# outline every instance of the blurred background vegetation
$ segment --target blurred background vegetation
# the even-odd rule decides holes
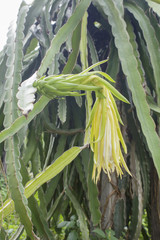
[[[15,26],[10,26],[6,45],[0,54],[0,142],[1,170],[0,179],[1,223],[0,239],[43,239],[47,240],[56,239],[81,239],[85,240],[110,239],[149,239],[158,240],[160,235],[160,201],[159,191],[160,161],[159,121],[160,109],[160,30],[159,25],[160,5],[150,0],[93,0],[35,0],[30,6],[23,1],[20,7]],[[118,108],[124,124],[121,128],[128,150],[125,160],[132,174],[132,178],[125,171],[121,180],[114,172],[111,176],[111,182],[103,171],[97,185],[92,181],[93,155],[89,148],[83,150],[76,159],[54,178],[41,186],[36,193],[27,200],[24,194],[25,184],[52,163],[66,150],[75,145],[83,145],[87,104],[86,97],[69,97],[59,98],[46,102],[38,115],[30,116],[18,127],[13,123],[21,114],[17,106],[16,94],[20,83],[30,77],[38,70],[38,76],[66,73],[80,73],[86,64],[90,65],[108,58],[108,62],[95,69],[105,71],[117,82],[113,85],[129,100],[130,105],[117,101]],[[15,202],[15,212],[10,211],[8,217],[3,216],[3,204],[10,196]],[[86,23],[83,17],[86,11],[88,15]],[[37,94],[37,100],[41,97]],[[4,129],[9,129],[6,133]]]

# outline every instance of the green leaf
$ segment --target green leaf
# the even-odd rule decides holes
[[[106,72],[115,80],[116,80],[118,72],[119,72],[120,65],[119,60],[117,49],[115,46],[113,38],[110,42],[110,48],[109,59],[107,67],[107,71]]]
[[[23,41],[24,33],[23,35],[24,26],[26,15],[28,11],[28,7],[23,2],[19,10],[17,22],[17,26],[13,25],[10,26],[8,34],[7,49],[6,53],[8,57],[6,64],[7,68],[6,75],[5,93],[5,97],[4,116],[5,114],[4,123],[5,128],[10,127],[14,120],[18,117],[18,113],[16,95],[19,82],[20,84],[21,78],[22,65],[23,53],[22,49],[23,47]],[[11,193],[11,196],[14,202],[16,211],[19,215],[22,224],[23,224],[28,235],[32,239],[37,239],[37,238],[33,231],[33,227],[31,219],[31,213],[28,207],[28,203],[26,198],[24,195],[24,188],[22,184],[22,177],[20,171],[20,167],[21,167],[19,159],[20,156],[19,143],[17,135],[8,138],[5,143],[5,148],[6,154],[5,159],[7,166],[7,170],[9,189]]]
[[[79,220],[80,224],[80,228],[82,235],[82,239],[85,240],[89,240],[89,233],[86,221],[86,218],[82,209],[79,202],[78,201],[70,189],[67,186],[66,191],[66,193],[69,198],[73,204],[74,207],[77,213]]]
[[[22,225],[20,225],[17,230],[10,238],[10,240],[15,240],[19,239],[21,235],[24,230],[24,226]],[[1,239],[1,238],[0,237],[0,239]]]
[[[52,206],[51,204],[50,210],[48,212],[47,217],[48,221],[53,215],[61,199],[64,194],[64,192],[63,192],[60,194],[59,195],[55,201],[54,202]]]
[[[42,184],[50,180],[64,169],[67,165],[73,161],[76,157],[83,149],[83,147],[72,147],[72,148],[66,151],[52,164],[43,171],[40,173],[36,175],[34,179],[28,182],[25,188],[25,194],[27,198],[33,194]]]
[[[14,121],[10,127],[8,127],[2,131],[0,133],[0,143],[7,139],[8,137],[12,136],[29,123],[30,123],[33,118],[43,110],[46,105],[47,105],[50,100],[47,97],[43,96],[42,96],[34,106],[33,110],[28,114],[27,118],[24,116],[22,116],[18,118]]]
[[[84,70],[88,67],[88,56],[87,41],[87,20],[88,14],[86,11],[83,18],[82,17],[81,32],[80,48],[81,59],[82,67],[83,71]]]
[[[64,74],[71,73],[74,67],[75,66],[79,51],[80,38],[81,22],[77,25],[77,26],[73,33],[72,38],[72,50],[71,54],[70,54],[67,62],[62,72]]]
[[[8,240],[7,233],[3,228],[3,226],[0,230],[0,239],[3,240]]]
[[[160,3],[160,0],[154,0],[156,1],[149,0],[145,0],[147,1],[149,6],[153,9],[154,12],[158,14],[159,17],[160,15],[160,4],[157,3]]]
[[[98,198],[99,193],[97,185],[96,185],[92,179],[93,163],[93,156],[90,156],[89,162],[88,173],[88,177],[87,181],[88,187],[88,191],[89,207],[91,215],[91,219],[93,223],[94,226],[100,224],[101,218],[100,206],[100,202]],[[91,153],[90,155],[92,155]]]
[[[85,175],[84,168],[83,167],[81,158],[78,156],[74,162],[76,167],[76,169],[79,175],[79,178],[83,187],[84,191],[87,192],[87,187]]]
[[[64,221],[60,223],[57,225],[57,228],[61,228],[65,227],[68,223],[71,223],[68,221]]]
[[[85,12],[89,6],[91,2],[91,0],[81,0],[81,1],[77,6],[74,12],[67,22],[67,23],[62,26],[53,39],[51,43],[51,45],[47,52],[45,56],[37,73],[37,75],[41,77],[47,69],[47,68],[52,62],[56,54],[57,53],[58,53],[61,46],[65,41],[66,37],[67,36],[72,33],[82,18]]]
[[[104,232],[106,232],[107,238],[107,239],[114,240],[119,240],[115,237],[115,233],[112,229],[108,229]]]
[[[61,176],[61,173],[60,173],[49,182],[48,185],[46,192],[45,193],[46,205],[47,207],[52,198],[54,193],[55,193],[56,190]],[[54,159],[57,159],[65,150],[67,137],[63,135],[61,135],[59,139],[59,141],[56,151],[54,155]]]
[[[145,79],[144,77],[144,73],[142,65],[140,58],[140,55],[138,51],[138,46],[136,40],[136,36],[134,32],[133,25],[132,27],[131,21],[127,16],[126,18],[127,32],[128,32],[130,39],[130,43],[131,43],[133,48],[134,54],[136,58],[138,66],[138,70],[140,74],[141,78],[141,82],[144,83]]]
[[[156,39],[156,35],[154,30],[151,24],[149,19],[141,8],[137,5],[133,3],[126,3],[125,6],[134,16],[138,22],[142,30],[144,37],[148,50],[149,56],[150,54],[150,59],[152,66],[155,80],[156,84],[156,91],[158,104],[160,104],[160,83],[159,79],[160,73],[160,69],[159,65],[160,61],[160,50],[158,40]]]
[[[67,108],[67,104],[65,96],[64,98],[62,98],[58,99],[58,115],[61,122],[64,123],[66,120]]]
[[[54,163],[49,166],[43,171],[36,175],[34,179],[30,180],[26,185],[24,195],[25,193],[26,198],[28,198],[41,186],[46,182],[50,180],[63,170],[66,166],[74,160],[77,156],[86,146],[82,147],[73,147],[70,149],[64,152]],[[0,209],[0,220],[3,216],[3,218],[9,214],[14,208],[13,201],[10,199],[8,199],[3,205]]]
[[[40,207],[39,207],[37,202],[33,196],[32,196],[28,199],[28,203],[30,208],[32,212],[32,220],[34,224],[34,225],[38,231],[40,238],[41,239],[52,240],[53,238],[54,240],[53,235],[50,229],[49,228],[48,223],[44,216]]]
[[[37,148],[37,141],[35,135],[34,129],[34,125],[33,124],[29,127],[31,128],[28,128],[29,131],[27,137],[27,142],[25,150],[23,153],[23,157],[22,159],[25,166],[27,165],[30,160],[31,160],[33,155]]]
[[[78,233],[74,230],[70,232],[67,238],[67,240],[78,240],[79,238]]]
[[[33,223],[37,230],[40,237],[40,239],[52,240],[53,239],[53,235],[50,230],[47,222],[43,214],[42,215],[42,211],[35,198],[33,197],[35,196],[31,196],[28,200],[28,204],[30,209],[32,213],[32,219]],[[21,161],[21,173],[23,177],[23,184],[25,185],[28,180],[29,182],[29,175],[26,167],[25,166],[23,159]]]
[[[34,1],[29,10],[26,20],[25,29],[24,31],[25,35],[27,34],[30,28],[34,22],[37,17],[39,16],[42,11],[43,7],[44,7],[48,0],[34,0]]]
[[[5,94],[4,85],[5,87],[5,82],[6,78],[5,80],[6,67],[6,63],[7,57],[5,53],[5,51],[0,62],[0,74],[1,72],[0,77],[0,108],[1,108],[4,101]]]
[[[104,232],[99,228],[97,228],[92,231],[92,232],[96,233],[99,237],[104,238],[106,238],[106,236]]]
[[[63,20],[66,10],[67,9],[69,0],[65,0],[67,1],[61,3],[61,6],[59,11],[57,15],[56,24],[55,32],[57,35],[57,32],[60,28],[62,25]]]
[[[157,104],[156,104],[151,96],[147,96],[147,101],[151,110],[152,110],[156,113],[160,114],[160,106],[159,108]]]
[[[159,4],[160,4],[160,0],[151,0],[149,1],[155,2]]]
[[[88,32],[88,44],[90,51],[92,62],[93,65],[95,65],[93,63],[95,63],[99,62],[99,60],[95,45],[94,46],[94,42],[90,34]],[[98,65],[92,69],[96,70],[94,71],[101,71],[100,65]]]
[[[47,150],[47,154],[44,164],[43,169],[45,169],[47,167],[51,154],[53,150],[54,143],[55,139],[55,135],[54,137],[51,133],[50,138],[49,145]]]

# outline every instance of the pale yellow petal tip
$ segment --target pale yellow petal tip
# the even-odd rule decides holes
[[[100,178],[100,176],[101,170],[99,173],[98,170],[96,168],[95,164],[94,167],[92,174],[92,179],[95,184],[97,184]],[[116,169],[117,177],[119,177],[121,180],[124,174],[124,172],[122,170]],[[111,179],[111,173],[113,173],[113,171],[112,171],[108,170],[110,171],[104,171],[106,175],[107,174],[109,181],[110,183]],[[132,177],[132,175],[128,168],[129,167],[125,168],[126,172]]]

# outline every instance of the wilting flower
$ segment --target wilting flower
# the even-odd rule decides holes
[[[122,122],[118,112],[116,104],[111,92],[103,85],[102,95],[103,93],[104,98],[97,97],[96,101],[92,110],[91,115],[90,121],[91,127],[90,144],[91,148],[94,153],[94,164],[92,177],[96,183],[98,181],[102,168],[104,172],[108,174],[109,179],[111,180],[110,173],[116,171],[118,176],[122,176],[123,172],[121,171],[123,166],[130,175],[130,173],[122,155],[121,144],[125,153],[127,153],[127,149],[120,129],[119,122],[123,123]]]
[[[130,175],[130,173],[122,155],[121,146],[123,147],[125,153],[128,152],[120,130],[119,123],[122,123],[115,101],[112,95],[125,102],[128,103],[128,100],[117,91],[108,81],[115,82],[108,74],[101,71],[89,71],[97,66],[106,62],[106,59],[91,66],[80,73],[76,74],[62,74],[58,75],[44,76],[34,81],[34,82],[29,79],[21,86],[20,91],[17,95],[19,107],[23,112],[23,114],[27,114],[33,108],[34,94],[37,89],[42,94],[51,99],[56,97],[73,96],[81,96],[85,94],[89,91],[92,92],[94,91],[96,95],[96,101],[90,113],[90,103],[87,108],[87,119],[90,115],[90,119],[87,125],[86,130],[85,143],[91,142],[90,143],[91,148],[94,153],[94,157],[93,178],[96,183],[99,178],[102,169],[107,174],[110,180],[110,173],[116,171],[118,176],[123,176],[122,168],[123,166]],[[24,86],[29,86],[28,88],[27,95],[23,94]],[[87,101],[91,103],[91,94],[86,96]],[[23,100],[23,95],[26,96],[27,102]]]

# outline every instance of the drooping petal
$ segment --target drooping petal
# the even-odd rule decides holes
[[[90,142],[91,148],[94,153],[94,164],[92,176],[93,180],[97,183],[102,169],[108,176],[111,181],[111,173],[115,171],[117,172],[117,175],[121,177],[123,173],[122,168],[123,166],[130,175],[130,173],[127,166],[124,160],[121,150],[121,143],[126,153],[127,149],[120,129],[119,122],[122,122],[120,117],[113,97],[110,91],[104,86],[102,94],[106,97],[104,98],[98,98],[96,101],[96,105],[91,113],[92,117],[90,121],[91,127],[91,131]]]

